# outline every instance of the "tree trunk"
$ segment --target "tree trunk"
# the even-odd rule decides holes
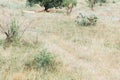
[[[94,0],[89,0],[91,10],[95,10],[93,9],[94,5]]]
[[[49,8],[47,3],[45,6],[44,4],[45,9],[43,10],[46,12],[50,12],[48,10]]]
[[[73,7],[73,4],[72,4],[68,6],[67,9],[67,15],[70,15],[72,11]]]

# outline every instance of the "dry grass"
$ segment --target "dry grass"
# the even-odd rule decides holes
[[[116,3],[117,4],[107,3],[100,7],[101,6],[96,6],[94,12],[90,11],[90,9],[84,4],[86,3],[81,1],[83,0],[78,0],[80,1],[77,7],[75,8],[74,8],[73,12],[70,16],[66,16],[66,14],[60,10],[61,13],[55,12],[57,13],[35,13],[27,11],[25,10],[30,10],[30,8],[26,8],[22,6],[16,7],[18,8],[17,10],[15,6],[9,7],[7,6],[3,7],[2,5],[0,12],[0,23],[6,28],[7,28],[6,23],[11,22],[7,20],[9,19],[10,20],[14,15],[22,25],[21,26],[21,30],[23,30],[25,26],[29,26],[22,39],[23,39],[28,42],[21,46],[15,47],[10,47],[5,50],[0,45],[0,80],[120,80],[120,26],[120,12],[119,8],[120,6],[120,2]],[[53,73],[49,72],[45,74],[41,71],[37,71],[33,69],[31,70],[26,70],[24,65],[26,62],[31,60],[39,51],[43,49],[43,48],[47,48],[48,50],[56,55],[57,55],[57,59],[61,61],[63,65],[61,67],[59,70]],[[98,16],[99,20],[97,25],[96,26],[84,27],[78,26],[74,23],[76,17],[79,12],[86,13],[94,13]],[[0,38],[1,40],[5,39],[5,38],[4,34],[0,33]],[[23,5],[24,1],[25,0],[22,0],[18,2],[22,5]],[[11,3],[17,3],[17,1],[13,1],[11,0]],[[7,4],[6,1],[0,1],[3,2]],[[35,7],[31,9],[39,9]]]

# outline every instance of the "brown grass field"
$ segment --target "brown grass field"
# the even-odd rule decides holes
[[[21,40],[25,42],[23,45],[17,46],[11,46],[5,49],[3,47],[1,44],[1,40],[5,40],[6,35],[1,32],[0,33],[0,80],[120,80],[120,4],[119,0],[116,0],[116,3],[113,4],[111,0],[107,3],[103,4],[103,6],[96,5],[94,9],[94,11],[91,11],[84,0],[78,0],[78,5],[74,8],[72,13],[70,14],[72,15],[67,16],[65,12],[65,9],[50,9],[53,11],[48,13],[44,12],[37,13],[32,10],[40,10],[44,9],[38,6],[35,6],[31,8],[26,8],[25,5],[25,0],[0,0],[0,23],[7,31],[7,25],[11,20],[14,16],[19,22],[20,26],[20,30],[23,31],[27,26],[27,28]],[[29,69],[25,69],[25,63],[31,61],[37,53],[43,49],[47,49],[50,52],[54,54],[56,57],[56,61],[59,61],[58,67],[57,71],[44,73],[45,72],[41,70]],[[84,27],[76,25],[75,20],[76,16],[81,12],[82,13],[89,14],[93,13],[97,15],[98,17],[98,21],[96,26],[92,26]]]

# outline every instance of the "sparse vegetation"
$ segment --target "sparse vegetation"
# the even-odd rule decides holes
[[[29,7],[25,7],[27,0],[0,0],[0,39],[0,80],[89,80],[120,80],[120,68],[119,70],[120,64],[120,17],[120,0],[109,0],[101,6],[99,6],[100,2],[95,3],[94,9],[92,12],[87,5],[86,0],[75,0],[75,4],[73,0],[63,0],[67,3],[62,2],[60,4],[56,2],[54,6],[53,3],[55,1],[61,1],[59,0],[40,0],[43,1],[52,1],[48,2],[48,6],[53,5],[48,8],[49,13],[44,12],[38,13],[39,10],[44,10],[45,7],[36,1],[35,6]],[[72,6],[68,12],[73,12],[68,17],[66,14],[66,8]],[[10,44],[6,44],[5,48],[5,42]],[[112,3],[115,1],[115,4]],[[72,3],[74,6],[73,8]]]
[[[28,5],[32,6],[34,4],[41,4],[39,5],[44,6],[45,10],[44,8],[44,11],[49,12],[48,9],[51,8],[56,7],[54,8],[59,8],[66,7],[67,13],[68,14],[70,14],[72,12],[73,6],[74,8],[77,4],[77,0],[27,0]]]
[[[77,17],[75,21],[78,25],[83,26],[85,26],[96,25],[97,21],[98,18],[94,15],[87,16],[82,14],[81,12],[78,17],[77,15]]]
[[[47,51],[47,49],[43,49],[41,52],[36,55],[35,56],[33,60],[33,61],[30,62],[25,65],[29,68],[37,69],[38,70],[42,70],[46,72],[47,71],[55,71],[58,65],[56,58],[57,57],[53,56],[55,55]]]
[[[6,39],[4,40],[5,41],[1,40],[1,44],[3,44],[4,48],[5,48],[11,45],[14,46],[19,44],[21,39],[26,29],[24,29],[24,31],[20,32],[20,27],[18,21],[17,22],[16,18],[14,18],[10,21],[12,22],[8,25],[7,24],[8,30],[7,31],[4,29],[5,28],[0,25],[1,31],[3,33],[6,35]]]
[[[20,30],[19,32],[19,26],[17,20],[14,18],[11,22],[10,26],[7,32],[5,32],[6,36],[6,42],[8,43],[17,42],[19,39],[19,34]]]
[[[5,47],[10,45],[11,43],[15,44],[13,43],[17,44],[15,43],[19,42],[19,28],[17,20],[14,18],[11,22],[9,26],[8,24],[8,30],[6,32],[2,26],[0,26],[2,31],[6,36],[6,38],[4,42],[4,45]]]
[[[87,2],[90,8],[93,10],[93,8],[95,5],[95,4],[99,3],[101,7],[102,5],[102,4],[107,2],[107,0],[87,0]]]

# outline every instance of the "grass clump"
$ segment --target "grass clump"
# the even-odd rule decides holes
[[[2,33],[5,35],[6,35],[5,41],[4,39],[1,44],[1,40],[0,43],[1,45],[2,43],[4,48],[11,46],[15,46],[20,44],[20,41],[23,36],[24,32],[26,31],[27,27],[26,27],[21,33],[19,24],[16,18],[12,18],[14,19],[11,19],[11,21],[9,25],[7,25],[7,29],[3,28],[5,27],[0,24],[0,28]]]
[[[17,20],[14,18],[12,21],[8,30],[8,32],[6,32],[6,37],[7,35],[6,40],[6,41],[11,43],[12,42],[17,42],[19,39],[19,28]]]
[[[6,38],[3,42],[4,49],[5,48],[9,46],[12,44],[14,45],[15,44],[19,42],[19,37],[20,39],[19,34],[20,33],[19,28],[18,22],[15,18],[13,19],[12,19],[10,24],[7,26],[8,28],[6,31],[4,28],[4,26],[3,28],[0,24],[0,26],[2,33],[4,33],[6,36]],[[2,43],[1,42],[1,44],[2,44]]]
[[[96,25],[98,19],[97,16],[93,15],[88,16],[84,15],[81,13],[77,16],[77,17],[75,21],[78,25],[83,26],[87,26]]]
[[[34,59],[30,62],[25,65],[29,68],[30,68],[38,70],[42,70],[46,72],[47,71],[55,71],[57,69],[57,65],[58,63],[56,59],[55,55],[54,55],[50,52],[47,51],[47,49],[42,49],[44,50],[40,51],[41,52],[34,56]]]

